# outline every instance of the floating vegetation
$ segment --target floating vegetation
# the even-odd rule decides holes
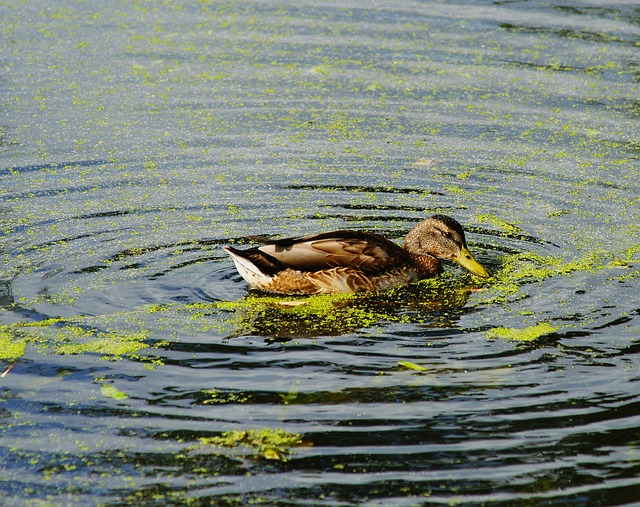
[[[383,317],[379,311],[366,305],[366,297],[355,295],[334,294],[295,298],[251,294],[239,302],[220,303],[222,308],[234,311],[234,322],[237,334],[257,334],[280,338],[286,338],[325,335],[335,335],[375,324]],[[387,318],[394,319],[393,315]]]
[[[594,273],[602,269],[619,267],[628,265],[632,254],[630,249],[619,257],[607,251],[598,250],[589,252],[582,257],[571,260],[567,260],[561,257],[547,257],[531,252],[512,254],[505,255],[501,260],[501,268],[493,277],[490,285],[484,296],[484,302],[488,303],[501,302],[506,302],[508,298],[519,293],[523,285],[540,282],[546,279],[556,276],[569,276],[578,272],[585,272]],[[630,257],[626,260],[622,259],[623,255]]]
[[[14,360],[20,357],[25,353],[26,347],[26,339],[17,335],[10,325],[0,325],[0,360]]]
[[[138,352],[151,346],[147,342],[147,332],[143,330],[129,333],[100,330],[85,324],[81,325],[77,321],[90,320],[79,317],[71,319],[56,318],[35,322],[24,322],[0,327],[0,342],[1,348],[0,359],[15,359],[21,357],[25,352],[27,343],[36,347],[40,353],[49,353],[67,355],[90,353],[101,355],[103,359],[114,360],[125,358],[134,359],[142,359]]]
[[[350,294],[333,294],[295,297],[267,295],[255,291],[240,301],[217,303],[218,308],[233,312],[234,335],[253,334],[281,339],[339,335],[389,322],[408,323],[424,319],[424,312],[445,309],[462,308],[468,300],[470,293],[478,289],[480,281],[470,276],[457,277],[449,273],[413,284],[385,291]]]
[[[638,12],[630,2],[526,2],[470,2],[484,7],[461,9],[453,2],[380,2],[364,10],[358,2],[199,1],[125,1],[107,10],[97,2],[0,2],[3,81],[0,129],[0,323],[0,444],[3,463],[0,502],[15,505],[446,505],[474,503],[585,505],[637,503],[639,367],[638,256]],[[468,240],[494,276],[483,282],[450,267],[439,277],[389,291],[351,296],[282,298],[249,293],[219,248],[254,233],[305,235],[311,230],[365,229],[400,240],[412,223],[434,213],[452,214],[470,225]],[[305,438],[318,448],[301,450]]]
[[[201,390],[201,392],[204,397],[201,403],[206,405],[209,404],[229,404],[234,403],[238,404],[247,403],[252,401],[252,397],[249,395],[241,393],[227,392],[216,389]]]
[[[119,390],[114,386],[109,384],[105,384],[101,386],[101,393],[103,396],[117,400],[127,399],[129,395]]]
[[[258,430],[235,430],[227,432],[223,432],[220,436],[212,437],[204,437],[199,439],[200,443],[205,446],[211,446],[221,448],[243,448],[248,451],[249,457],[281,461],[288,461],[291,454],[291,448],[295,447],[308,446],[309,444],[303,441],[302,436],[296,433],[289,433],[282,429],[263,428]]]
[[[398,365],[404,368],[417,371],[426,371],[427,369],[426,367],[404,360],[400,360],[399,362],[398,360]]]
[[[541,323],[531,326],[523,328],[516,328],[496,327],[487,332],[487,336],[490,338],[498,338],[519,341],[533,341],[540,337],[556,331],[560,328],[559,327],[555,327],[550,324],[542,321]]]
[[[474,215],[474,219],[480,223],[486,223],[500,230],[510,233],[520,233],[521,229],[515,225],[502,219],[490,214],[484,214],[480,215]]]

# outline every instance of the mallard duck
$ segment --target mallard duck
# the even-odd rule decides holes
[[[381,290],[403,285],[441,273],[443,269],[439,258],[454,260],[473,274],[483,277],[490,276],[484,267],[476,261],[468,250],[462,226],[455,220],[445,215],[435,215],[418,223],[406,236],[403,247],[381,236],[367,232],[348,230],[341,230],[303,237],[272,240],[261,240],[265,245],[243,250],[225,246],[225,250],[232,258],[240,274],[249,284],[251,288],[282,294],[305,294],[346,293]]]

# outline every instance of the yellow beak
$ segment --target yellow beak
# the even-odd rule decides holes
[[[482,265],[477,262],[467,248],[463,246],[461,250],[459,255],[455,258],[453,260],[472,273],[478,276],[488,278],[490,275]]]

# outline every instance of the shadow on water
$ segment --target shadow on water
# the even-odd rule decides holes
[[[267,337],[269,341],[286,341],[294,339],[344,335],[385,323],[433,325],[437,327],[454,327],[459,316],[465,311],[464,307],[471,293],[479,287],[450,277],[440,277],[437,281],[429,280],[408,286],[381,292],[349,295],[334,295],[303,297],[274,297],[255,292],[238,302],[228,305],[227,309],[234,309],[233,324],[235,330],[228,339],[248,335]]]
[[[8,280],[0,280],[0,308],[8,308],[14,304],[14,300],[12,295],[11,286],[11,282]]]
[[[351,185],[330,185],[308,184],[299,184],[297,185],[288,185],[284,188],[294,190],[308,190],[329,191],[352,192],[390,193],[401,194],[431,195],[438,196],[444,196],[445,194],[435,191],[412,188],[400,188],[392,186],[386,187]]]
[[[637,43],[637,38],[623,38],[623,36],[616,36],[609,33],[599,33],[582,30],[563,28],[519,25],[508,23],[502,23],[498,25],[504,29],[516,33],[545,34],[551,36],[562,38],[574,39],[578,39],[583,41],[605,43],[616,43],[635,47]],[[576,70],[574,69],[566,69],[554,67],[554,70]]]

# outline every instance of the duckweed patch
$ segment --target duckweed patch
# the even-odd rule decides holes
[[[417,371],[426,371],[427,369],[426,367],[404,360],[400,360],[399,362],[398,360],[398,365],[403,368],[412,370]]]
[[[516,328],[496,327],[487,332],[487,338],[496,338],[519,341],[533,341],[540,337],[556,331],[560,328],[559,327],[555,327],[550,324],[542,321],[541,323],[531,326],[523,328]]]
[[[227,432],[223,432],[220,436],[212,437],[205,437],[198,439],[203,446],[211,446],[219,448],[244,448],[250,457],[281,461],[288,461],[294,447],[299,447],[305,445],[301,435],[296,433],[290,433],[282,429],[263,428],[258,430],[235,430]]]
[[[251,293],[240,301],[214,303],[218,308],[232,312],[233,335],[252,334],[283,339],[335,335],[342,334],[387,323],[409,323],[424,320],[426,313],[434,310],[460,308],[464,306],[471,292],[479,286],[469,282],[469,277],[457,277],[449,272],[442,275],[413,284],[384,291],[352,294],[334,294],[307,296],[279,296]]]
[[[100,391],[103,396],[117,400],[127,399],[128,395],[115,387],[115,386],[107,384],[103,384]]]
[[[589,252],[582,257],[571,260],[567,260],[561,257],[545,256],[530,252],[505,255],[501,260],[501,268],[492,278],[492,282],[484,297],[486,303],[506,302],[509,298],[519,293],[521,286],[532,283],[536,283],[555,276],[568,276],[578,272],[585,272],[594,273],[603,269],[617,267],[625,263],[623,254],[619,256],[609,252],[600,250]]]
[[[384,317],[388,320],[399,320],[397,316],[385,315],[366,304],[366,298],[360,295],[340,294],[321,295],[295,298],[251,294],[239,302],[229,302],[219,303],[220,308],[234,311],[234,322],[237,334],[257,334],[278,337],[297,337],[339,334],[359,328],[369,327],[377,323]]]
[[[231,392],[227,392],[216,389],[209,389],[201,391],[203,398],[201,403],[206,405],[211,404],[237,404],[248,403],[252,401],[252,397],[247,394]]]
[[[13,360],[19,358],[25,353],[27,339],[17,336],[10,326],[4,325],[0,325],[0,360]]]
[[[511,223],[497,217],[493,215],[487,214],[480,215],[474,215],[475,220],[481,223],[486,223],[503,231],[510,233],[520,233],[521,229],[515,225]]]
[[[638,465],[637,423],[638,263],[619,255],[580,271],[567,263],[595,247],[612,251],[638,241],[637,12],[629,2],[527,2],[469,2],[477,8],[461,9],[451,2],[354,2],[184,2],[134,0],[103,5],[97,2],[0,2],[3,21],[2,153],[0,306],[7,311],[4,323],[62,315],[30,327],[9,326],[0,351],[25,357],[2,384],[0,411],[4,466],[0,498],[16,505],[267,505],[464,503],[464,499],[494,499],[523,504],[558,503],[611,504],[636,501],[630,479]],[[495,277],[482,284],[450,266],[448,275],[384,293],[323,299],[326,309],[303,297],[262,304],[249,297],[218,245],[249,234],[287,234],[355,227],[402,235],[414,219],[442,211],[471,225],[468,240],[490,259]],[[290,464],[259,454],[255,435],[232,436],[221,431],[268,427],[313,435],[317,453],[283,445]],[[533,328],[540,324],[576,326],[529,341],[486,340],[488,329]],[[527,250],[566,257],[557,264],[525,254],[513,266],[501,265],[502,255]],[[296,346],[263,345],[264,334],[310,337]],[[216,435],[229,445],[199,444],[197,438]],[[143,372],[155,359],[168,366]],[[481,435],[489,445],[468,448]],[[430,368],[423,373],[397,360]],[[540,242],[514,229],[540,234]],[[242,299],[233,307],[216,301]],[[157,351],[158,339],[172,344]],[[339,339],[315,339],[336,332]],[[230,341],[231,333],[250,333]]]
[[[126,357],[141,359],[138,352],[149,347],[146,330],[128,333],[101,330],[75,323],[82,318],[67,319],[55,318],[36,322],[5,325],[0,328],[1,359],[14,359],[22,356],[25,352],[27,343],[33,345],[41,353],[50,353],[64,355],[72,355],[90,353],[99,354],[105,359],[114,360]]]
[[[115,359],[125,357],[133,357],[139,351],[148,347],[147,343],[143,340],[147,337],[145,332],[127,334],[123,334],[108,332],[100,332],[94,337],[90,337],[86,342],[72,342],[66,341],[55,346],[54,351],[60,354],[70,354],[93,353],[100,354],[109,359]]]

